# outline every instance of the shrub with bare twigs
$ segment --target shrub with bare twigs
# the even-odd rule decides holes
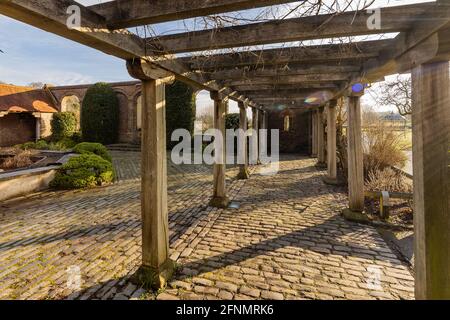
[[[17,150],[17,152],[14,156],[6,158],[1,164],[1,168],[5,170],[11,170],[26,167],[32,164],[34,162],[31,158],[32,154],[31,151],[25,150]]]
[[[364,142],[364,170],[366,178],[371,172],[382,170],[388,167],[393,167],[402,168],[406,165],[407,158],[402,148],[401,138],[393,131],[383,125],[380,123],[378,124],[367,128],[364,134],[365,141]]]

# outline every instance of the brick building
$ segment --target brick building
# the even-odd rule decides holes
[[[36,89],[28,87],[23,87],[4,84],[0,84],[0,147],[9,146],[35,140],[47,136],[51,134],[50,123],[53,113],[58,112],[57,107],[55,102],[52,98],[47,89]]]

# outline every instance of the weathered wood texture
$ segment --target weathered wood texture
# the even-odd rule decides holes
[[[217,143],[215,151],[216,153],[216,161],[213,166],[214,186],[213,198],[210,205],[217,207],[226,207],[229,201],[227,196],[226,183],[226,145],[225,140],[226,136],[225,119],[228,102],[228,99],[221,99],[216,94],[214,97],[214,128],[219,131],[222,137],[222,145],[218,144]]]
[[[247,99],[236,92],[222,86],[201,74],[191,71],[189,67],[171,56],[150,57],[152,52],[144,40],[125,29],[113,31],[108,29],[106,21],[103,17],[74,1],[70,0],[38,0],[10,0],[0,2],[0,13],[38,28],[77,42],[125,60],[145,59],[149,65],[153,64],[153,69],[160,68],[161,73],[172,73],[180,80],[197,88],[214,91],[221,90],[236,101]],[[71,29],[67,28],[67,8],[74,5],[80,7],[81,27]]]
[[[246,46],[316,39],[322,39],[335,37],[364,35],[394,32],[407,31],[418,15],[422,14],[431,7],[429,3],[403,6],[380,8],[382,22],[379,28],[368,28],[367,22],[371,14],[365,11],[347,12],[336,14],[319,15],[265,22],[246,25],[221,28],[219,33],[215,30],[204,30],[164,36],[149,40],[163,52],[168,53],[177,53]]]
[[[348,177],[349,199],[349,210],[357,212],[362,212],[364,209],[364,186],[363,163],[362,138],[361,119],[360,96],[351,96],[346,98],[348,117],[348,130],[347,134],[348,142]]]
[[[312,152],[311,156],[313,157],[317,157],[318,150],[317,135],[317,117],[316,112],[318,111],[312,111],[311,119],[312,123]]]
[[[243,102],[238,103],[240,115],[239,122],[239,127],[241,131],[238,140],[238,155],[243,156],[244,163],[239,165],[239,172],[238,179],[249,179],[249,161],[248,138],[246,134],[248,129],[247,106],[247,104]]]
[[[360,60],[378,57],[380,49],[387,48],[393,44],[393,40],[389,39],[387,40],[367,41],[361,42],[298,47],[288,47],[272,49],[238,52],[236,53],[186,57],[177,59],[183,63],[189,64],[192,69],[203,70],[209,70],[250,66],[264,66],[279,65],[281,66],[292,63],[297,63],[318,64],[322,63],[331,64],[343,61],[347,64],[354,62],[356,66]]]
[[[318,165],[322,166],[326,164],[325,151],[325,134],[324,113],[324,108],[320,107],[317,113],[317,139]]]
[[[259,162],[259,110],[253,107],[252,112],[252,124],[253,134],[251,138],[250,163],[251,164],[258,164]]]
[[[141,197],[142,207],[142,253],[143,265],[157,270],[169,259],[169,244],[168,221],[167,196],[167,175],[166,152],[165,103],[165,86],[162,80],[143,80],[142,85],[142,163],[141,167],[142,171],[142,193]]]
[[[413,135],[414,224],[415,228],[415,260],[416,278],[415,287],[417,299],[450,299],[450,155],[450,99],[449,62],[444,62],[422,65],[414,69],[412,73],[413,93],[413,113],[412,117]]]
[[[93,5],[88,8],[105,17],[108,21],[109,28],[126,28],[149,24],[152,24],[176,20],[186,19],[196,17],[242,10],[292,2],[297,0],[261,0],[257,1],[251,0],[180,0],[175,1],[161,0],[120,0]]]
[[[332,181],[337,179],[337,162],[336,139],[336,120],[337,122],[336,115],[336,105],[335,101],[329,103],[327,107],[327,162],[328,174],[327,178]]]

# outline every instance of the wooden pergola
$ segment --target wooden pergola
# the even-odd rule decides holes
[[[164,85],[176,78],[197,88],[210,91],[215,104],[215,127],[225,131],[224,118],[229,98],[237,101],[241,110],[241,128],[245,129],[247,123],[246,108],[253,108],[255,130],[259,123],[265,128],[267,111],[276,103],[288,103],[293,108],[310,108],[313,115],[313,152],[320,163],[328,166],[328,183],[336,180],[336,100],[344,98],[348,110],[349,210],[362,211],[364,207],[364,187],[360,100],[365,90],[355,90],[355,84],[367,84],[382,80],[389,74],[412,72],[413,88],[413,131],[416,294],[417,299],[450,298],[450,190],[449,185],[450,93],[449,69],[450,47],[450,3],[446,0],[420,4],[381,8],[381,28],[370,29],[367,23],[370,13],[361,11],[283,19],[237,26],[167,35],[144,39],[125,28],[293,2],[289,0],[221,0],[199,1],[177,0],[119,0],[87,7],[71,0],[1,0],[0,13],[47,31],[126,60],[129,74],[142,81],[143,102],[142,149],[142,191],[143,261],[139,276],[156,287],[163,286],[175,267],[169,258]],[[298,41],[389,33],[399,33],[395,38],[389,39],[338,44],[280,48],[209,55],[174,56],[181,53]],[[214,166],[214,197],[211,204],[224,207],[228,202],[225,180],[225,165]],[[80,8],[81,27],[67,28],[68,8],[74,4]],[[303,100],[318,90],[327,91],[329,97],[318,105],[306,106]],[[324,109],[328,117],[327,141],[324,141]],[[248,178],[247,165],[242,165],[240,177]],[[328,156],[325,160],[325,142],[328,148]],[[248,149],[244,141],[240,148]]]

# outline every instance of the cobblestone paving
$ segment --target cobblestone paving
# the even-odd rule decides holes
[[[140,265],[140,218],[138,153],[117,153],[113,154],[115,166],[119,168],[119,184],[87,191],[65,192],[47,192],[0,205],[0,299],[264,299],[408,299],[413,298],[413,279],[406,266],[402,264],[372,227],[347,222],[338,215],[346,203],[346,196],[339,188],[324,185],[312,159],[295,157],[283,158],[279,174],[272,177],[258,175],[256,170],[249,181],[228,180],[230,198],[241,204],[239,209],[218,210],[207,206],[212,187],[211,168],[196,166],[169,166],[169,218],[171,257],[182,267],[166,291],[159,294],[149,293],[130,283],[129,278]],[[81,280],[81,290],[76,288],[77,280]],[[228,177],[232,177],[236,170],[230,170]]]

